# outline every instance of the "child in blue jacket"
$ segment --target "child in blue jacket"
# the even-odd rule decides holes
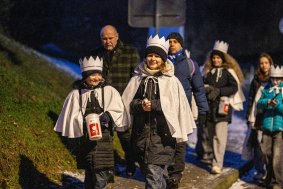
[[[281,189],[283,186],[283,174],[282,176],[283,168],[282,156],[283,152],[283,101],[282,97],[283,93],[282,89],[283,87],[283,66],[276,65],[272,65],[270,71],[270,83],[263,90],[260,98],[257,105],[257,109],[264,112],[263,123],[262,125],[263,135],[261,143],[262,150],[267,159],[267,175],[265,180],[265,184],[269,187],[275,189]]]

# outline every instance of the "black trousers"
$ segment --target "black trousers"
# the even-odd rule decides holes
[[[122,147],[125,153],[125,157],[127,165],[128,168],[133,169],[135,168],[132,166],[135,166],[134,162],[134,158],[131,145],[131,133],[129,128],[127,131],[123,132],[118,132],[117,130],[117,134],[120,141]]]
[[[174,158],[174,163],[168,167],[168,171],[169,177],[175,174],[180,175],[181,175],[185,168],[185,163],[186,151],[186,147],[187,143],[185,142],[181,142],[176,144],[176,148]]]

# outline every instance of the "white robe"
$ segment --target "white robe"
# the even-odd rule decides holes
[[[177,142],[183,142],[188,140],[188,134],[192,133],[194,128],[196,128],[195,122],[188,101],[181,83],[175,76],[169,76],[163,75],[158,77],[158,83],[160,94],[161,107],[170,130],[172,137],[176,138]],[[124,126],[128,123],[132,123],[132,117],[130,114],[130,104],[134,97],[137,91],[142,79],[142,75],[136,75],[132,77],[123,93],[122,97],[126,110],[127,116],[124,116]]]
[[[54,130],[69,138],[75,138],[83,136],[83,114],[85,113],[87,102],[90,98],[90,93],[92,90],[84,89],[81,90],[82,96],[81,94],[82,100],[82,107],[80,107],[80,99],[79,90],[76,89],[71,91],[68,95],[65,101],[61,112],[54,128]],[[104,86],[104,110],[109,112],[114,122],[114,127],[122,129],[122,123],[124,111],[124,106],[120,95],[118,91],[114,88],[110,86]],[[101,107],[103,107],[102,102],[102,98],[101,87],[93,90],[99,103]],[[127,124],[126,122],[123,123]]]

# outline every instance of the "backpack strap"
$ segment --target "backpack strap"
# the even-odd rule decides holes
[[[187,58],[187,60],[189,68],[189,74],[190,72],[189,77],[190,82],[195,71],[195,66],[193,60],[189,58]]]
[[[83,118],[85,117],[82,110],[82,93],[81,88],[77,89],[79,90],[79,104]]]
[[[193,61],[190,57],[190,52],[187,50],[185,50],[185,55],[186,55],[189,68],[189,74],[190,72],[189,77],[190,82],[195,71],[195,66]]]
[[[102,86],[102,110],[104,113],[104,104],[105,106],[104,101],[104,86]]]

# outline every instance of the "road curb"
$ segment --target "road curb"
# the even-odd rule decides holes
[[[242,165],[239,169],[232,169],[226,172],[222,175],[216,179],[215,180],[214,185],[213,183],[212,189],[227,189],[232,186],[232,184],[236,182],[239,178],[249,171],[253,166],[253,162],[251,161],[249,161]]]

